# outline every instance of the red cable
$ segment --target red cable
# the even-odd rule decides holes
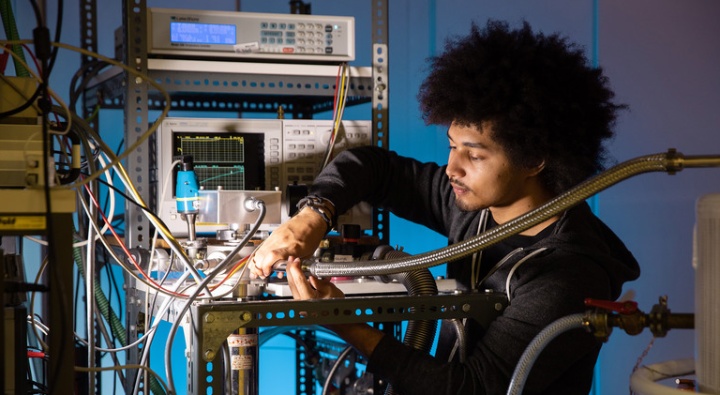
[[[149,277],[139,265],[134,257],[129,251],[124,243],[109,222],[107,218],[100,208],[98,203],[94,195],[90,190],[87,184],[83,185],[87,191],[104,222],[107,224],[108,228],[116,239],[119,245],[131,261],[134,267],[152,284],[156,287],[176,297],[186,298],[189,296],[166,289]]]
[[[46,354],[44,352],[38,351],[29,351],[31,350],[27,351],[27,357],[30,358],[45,358]]]

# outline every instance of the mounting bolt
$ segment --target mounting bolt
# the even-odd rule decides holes
[[[240,318],[241,320],[246,322],[251,320],[252,319],[252,315],[248,312],[243,312],[245,313],[242,313]]]
[[[208,323],[212,323],[215,319],[214,315],[210,313],[209,313],[205,315],[205,322]]]
[[[471,306],[468,304],[463,304],[462,309],[462,311],[467,313],[468,312],[471,310]]]
[[[215,352],[212,350],[208,349],[205,353],[205,356],[207,360],[211,360],[215,358]]]

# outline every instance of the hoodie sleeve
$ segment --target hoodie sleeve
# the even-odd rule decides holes
[[[443,234],[447,234],[447,207],[452,207],[450,188],[447,188],[447,179],[443,168],[434,163],[422,163],[413,159],[400,156],[395,152],[376,147],[357,147],[340,153],[316,178],[308,192],[330,199],[335,205],[339,213],[343,213],[356,204],[363,201],[388,210],[400,217],[428,227]]]

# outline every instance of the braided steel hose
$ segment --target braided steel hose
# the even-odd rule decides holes
[[[364,261],[354,261],[350,263],[303,262],[304,270],[318,277],[387,275],[424,269],[453,261],[486,248],[508,237],[528,229],[553,217],[599,192],[630,177],[644,173],[664,171],[672,174],[686,167],[720,167],[720,156],[700,156],[686,157],[670,149],[667,153],[653,154],[632,159],[615,166],[556,197],[547,203],[502,225],[496,227],[473,238],[436,250],[404,258]]]

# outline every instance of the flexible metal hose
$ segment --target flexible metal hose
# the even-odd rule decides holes
[[[413,320],[408,322],[407,328],[403,340],[403,344],[424,352],[429,353],[433,343],[437,327],[437,320]],[[409,272],[391,274],[389,278],[397,281],[404,285],[410,296],[438,295],[437,283],[428,269]],[[409,255],[401,251],[391,250],[384,255],[389,259],[396,258]],[[392,385],[388,385],[384,395],[397,395]]]
[[[583,328],[584,324],[584,314],[579,313],[560,318],[549,325],[536,336],[524,351],[513,373],[507,393],[507,395],[516,395],[521,394],[530,371],[536,360],[547,344],[561,334],[572,329]]]
[[[672,174],[686,167],[720,167],[720,156],[705,156],[685,157],[671,149],[666,153],[639,157],[622,163],[582,183],[534,210],[472,238],[437,250],[404,258],[390,259],[378,261],[354,261],[350,263],[340,263],[314,262],[306,264],[305,270],[318,277],[387,275],[423,269],[456,260],[486,248],[504,239],[545,221],[607,188],[623,180],[642,173],[664,171]]]
[[[408,326],[402,343],[425,352],[429,352],[432,346],[437,328],[437,320],[416,320],[408,322]],[[417,271],[392,275],[391,277],[396,278],[407,288],[410,296],[438,295],[438,291],[436,283],[431,273],[427,269]]]

